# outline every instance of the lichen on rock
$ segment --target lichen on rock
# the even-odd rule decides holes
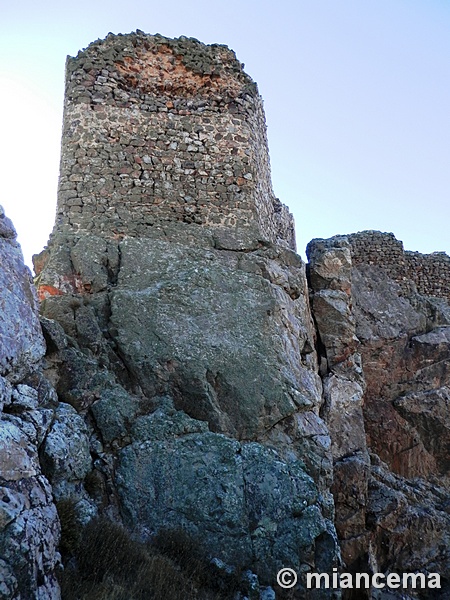
[[[0,459],[0,595],[1,599],[24,598],[59,598],[59,586],[56,579],[56,571],[60,561],[58,549],[59,539],[59,523],[50,485],[42,472],[39,457],[39,447],[50,426],[53,412],[51,407],[56,395],[48,382],[43,380],[40,372],[45,346],[37,312],[37,304],[29,270],[24,266],[22,254],[12,225],[0,207]]]

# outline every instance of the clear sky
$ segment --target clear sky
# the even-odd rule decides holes
[[[52,227],[55,213],[63,97],[65,58],[110,32],[125,33],[138,29],[172,37],[182,35],[194,37],[206,43],[224,43],[234,49],[249,74],[257,82],[265,103],[274,192],[295,215],[298,249],[302,255],[309,239],[369,229],[392,231],[407,249],[423,252],[450,251],[449,228],[450,206],[450,4],[448,0],[174,0],[168,2],[149,0],[81,0],[63,3],[59,0],[9,2],[2,0],[0,15],[0,202],[16,225],[27,262],[44,247]]]

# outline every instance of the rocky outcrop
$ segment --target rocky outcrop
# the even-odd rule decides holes
[[[399,271],[383,254],[383,233],[368,232],[350,236],[312,241],[308,248],[313,310],[322,344],[325,402],[323,415],[327,423],[333,443],[334,475],[333,492],[336,503],[336,525],[340,538],[344,562],[356,571],[374,569],[379,572],[438,572],[443,580],[443,588],[449,593],[450,564],[448,555],[450,524],[448,509],[449,491],[449,432],[448,409],[450,350],[449,304],[438,297],[419,294],[414,281],[405,276],[399,281]],[[385,234],[387,253],[393,245],[391,234]],[[334,395],[328,392],[334,381]],[[446,298],[445,284],[440,295]]]
[[[57,549],[59,541],[59,523],[50,485],[43,473],[39,459],[39,451],[52,424],[56,393],[42,375],[38,367],[45,352],[45,345],[38,319],[36,301],[29,270],[24,266],[22,255],[13,226],[0,207],[0,498],[0,598],[43,599],[57,598],[60,590],[55,577],[55,569],[60,559]]]
[[[288,563],[300,573],[320,559],[319,547],[334,565],[338,559],[329,486],[332,477],[328,433],[318,413],[323,398],[314,351],[314,331],[309,312],[304,264],[292,251],[255,240],[253,247],[240,250],[225,249],[209,232],[197,231],[186,224],[158,229],[144,238],[115,242],[121,261],[114,281],[106,279],[105,288],[90,294],[53,296],[42,302],[43,324],[48,346],[47,373],[62,400],[74,406],[88,427],[94,468],[86,475],[95,485],[91,495],[99,509],[104,506],[144,540],[159,530],[180,527],[202,538],[212,556],[232,565],[253,569],[264,585],[273,584],[277,570]],[[77,246],[79,265],[101,264],[101,258],[87,249],[83,255]],[[80,269],[76,275],[85,281],[90,274]],[[53,468],[52,483],[57,485],[57,472]]]
[[[87,429],[83,420],[70,405],[59,401],[57,394],[49,379],[44,376],[46,346],[39,318],[36,295],[29,270],[24,265],[21,250],[16,240],[16,233],[10,221],[0,208],[0,476],[0,598],[7,600],[55,600],[60,597],[57,573],[61,567],[61,558],[58,549],[60,538],[60,525],[56,507],[59,500],[70,498],[76,505],[80,518],[89,519],[96,511],[95,505],[89,498],[82,483],[92,466]]]
[[[365,385],[359,350],[359,341],[356,335],[357,324],[352,305],[352,260],[349,246],[345,238],[338,237],[330,240],[316,240],[310,243],[307,249],[309,261],[309,278],[312,289],[312,309],[320,340],[321,370],[323,385],[324,402],[321,413],[330,431],[334,470],[333,494],[336,506],[336,526],[340,539],[343,557],[348,567],[357,572],[365,572],[360,562],[361,554],[368,546],[366,523],[366,511],[370,463],[366,440],[363,411],[363,400]]]

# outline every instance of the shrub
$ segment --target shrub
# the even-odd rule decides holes
[[[211,563],[207,555],[203,549],[200,541],[182,529],[173,529],[171,530],[160,530],[155,536],[152,541],[152,545],[157,551],[173,560],[184,572],[200,586],[216,591],[237,592],[241,586],[241,572],[230,573],[218,568],[215,564]]]
[[[84,528],[81,543],[76,554],[77,564],[83,578],[97,582],[101,582],[107,577],[115,577],[119,574],[126,574],[128,578],[135,578],[140,567],[148,560],[148,556],[143,545],[133,540],[127,531],[120,525],[104,518],[94,519]]]
[[[123,527],[104,518],[94,519],[84,527],[78,539],[74,539],[76,522],[74,506],[64,505],[62,513],[67,519],[67,525],[63,529],[62,544],[66,549],[64,555],[66,567],[60,574],[62,600],[224,600],[232,598],[237,587],[237,578],[221,572],[209,562],[197,541],[182,530],[160,531],[151,545],[145,545],[133,539]],[[65,534],[69,536],[69,540],[64,539]]]
[[[77,518],[76,503],[70,499],[64,499],[57,502],[56,505],[61,527],[60,551],[64,560],[65,559],[73,555],[76,551],[80,543],[81,537],[81,528]]]

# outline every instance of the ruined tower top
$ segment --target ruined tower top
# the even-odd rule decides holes
[[[289,211],[274,196],[271,184],[264,113],[256,85],[244,71],[233,51],[222,45],[205,45],[192,38],[171,39],[138,31],[128,35],[108,35],[67,60],[65,105],[61,165],[55,233],[82,235],[87,231],[106,236],[145,236],[149,228],[168,221],[196,224],[213,229],[222,228],[246,232],[255,237],[295,248],[293,221]]]

